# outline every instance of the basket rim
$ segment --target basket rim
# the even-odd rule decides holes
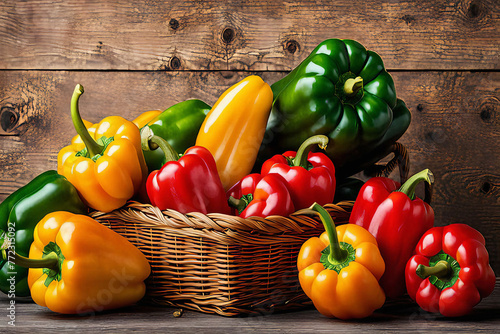
[[[108,212],[95,211],[90,214],[93,219],[100,220],[119,220],[130,223],[139,224],[143,227],[185,229],[183,228],[199,229],[226,232],[229,230],[248,231],[262,231],[268,233],[283,233],[288,232],[301,233],[312,228],[315,229],[321,224],[316,212],[308,208],[299,210],[286,217],[274,215],[265,218],[257,217],[242,218],[238,216],[218,213],[212,213],[204,214],[199,212],[195,212],[184,214],[172,209],[161,210],[157,207],[147,203],[142,203],[132,200],[130,200],[121,208]],[[328,203],[323,206],[330,214],[333,218],[349,216],[354,203],[354,201],[343,201],[336,203]]]

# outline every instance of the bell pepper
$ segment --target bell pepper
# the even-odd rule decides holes
[[[299,148],[297,152],[289,151],[282,154],[276,155],[263,163],[261,173],[263,175],[275,173],[280,175],[285,179],[296,210],[306,208],[316,202],[322,205],[333,202],[336,184],[335,173],[335,168],[331,160],[324,154],[320,152],[314,153],[310,152],[317,144],[320,148],[325,149],[328,142],[328,137],[321,135],[308,138]]]
[[[214,158],[206,148],[199,146],[188,148],[181,158],[166,140],[153,134],[146,126],[145,130],[148,134],[148,142],[154,143],[163,151],[167,161],[160,170],[153,171],[149,175],[146,184],[147,193],[152,205],[156,206],[162,210],[172,209],[184,214],[192,212],[230,214],[231,211],[227,202],[225,192],[218,174]]]
[[[106,212],[116,209],[124,205],[130,198],[139,193],[147,176],[147,168],[141,148],[140,132],[135,124],[119,116],[110,116],[105,118],[95,126],[95,131],[92,136],[85,126],[79,114],[78,101],[83,91],[82,85],[76,85],[71,102],[71,115],[76,130],[85,146],[82,150],[82,144],[72,144],[61,149],[58,155],[58,172],[63,175],[75,186],[83,200],[94,209]]]
[[[264,134],[272,103],[272,92],[270,86],[257,76],[253,75],[245,78],[228,89],[221,95],[204,120],[196,139],[196,145],[206,147],[214,156],[221,181],[226,191],[238,181],[250,173],[254,165]]]
[[[404,278],[406,263],[412,255],[416,245],[423,234],[434,225],[434,212],[431,206],[415,195],[415,188],[422,181],[432,184],[434,178],[432,173],[427,169],[412,176],[400,188],[398,183],[388,178],[382,177],[376,177],[369,179],[361,189],[352,209],[349,222],[363,227],[369,231],[377,240],[381,254],[386,264],[386,271],[379,281],[388,298],[397,298],[405,294],[406,290]]]
[[[283,177],[277,174],[270,174],[263,176],[257,173],[252,173],[242,179],[227,192],[229,205],[237,209],[239,217],[245,218],[256,216],[265,218],[272,215],[287,216],[295,211],[292,200],[287,188],[286,181]]]
[[[30,247],[29,258],[15,254],[14,261],[17,265],[29,268],[28,282],[32,298],[34,302],[55,312],[66,314],[73,314],[95,312],[123,307],[137,302],[144,296],[146,287],[144,281],[149,276],[151,269],[149,263],[141,251],[125,238],[86,215],[81,215],[58,210],[47,215],[36,225],[34,232],[34,241]]]
[[[318,212],[325,229],[320,237],[312,237],[303,244],[298,255],[297,265],[300,285],[305,293],[312,301],[317,310],[325,316],[343,319],[363,318],[369,316],[377,309],[383,306],[385,299],[384,292],[378,282],[385,269],[385,264],[378,249],[376,240],[367,230],[357,225],[345,224],[336,227],[331,217],[323,207],[316,203],[310,208]]]
[[[408,262],[406,266],[406,284],[409,296],[418,303],[421,308],[429,312],[438,312],[447,317],[455,317],[469,314],[475,305],[479,303],[481,299],[491,294],[495,286],[495,274],[489,263],[489,256],[485,246],[485,239],[479,231],[465,224],[452,224],[447,226],[433,227],[424,234],[416,246],[415,254]]]
[[[364,169],[387,155],[392,144],[403,135],[410,123],[411,115],[403,101],[398,99],[392,77],[386,70],[380,56],[375,52],[366,50],[360,43],[352,40],[328,39],[319,44],[292,72],[271,86],[273,93],[273,105],[258,161],[263,161],[274,154],[288,150],[296,150],[304,140],[314,135],[322,134],[329,137],[330,144],[326,152],[336,166],[337,179],[352,175]]]
[[[33,241],[33,232],[37,222],[50,212],[64,210],[75,213],[87,214],[87,208],[79,197],[75,188],[64,176],[60,175],[54,170],[49,170],[37,176],[27,184],[9,195],[0,205],[0,233],[5,232],[8,239],[16,252],[24,256],[28,256],[30,246]],[[0,291],[7,294],[10,290],[10,283],[8,279],[15,278],[15,296],[29,296],[29,290],[27,282],[28,270],[13,264],[6,260],[0,259]]]
[[[196,99],[191,99],[175,104],[164,111],[151,118],[147,123],[140,127],[141,131],[146,124],[152,133],[164,139],[178,152],[183,152],[190,147],[195,145],[196,137],[203,122],[211,107],[203,101]],[[162,150],[156,149],[156,145],[151,146],[143,144],[143,152],[149,172],[160,169],[166,162],[165,157]],[[147,140],[148,134],[143,135],[141,132],[141,140]]]
[[[348,177],[337,181],[333,203],[337,203],[341,201],[355,201],[360,191],[365,182],[358,178],[354,177]]]

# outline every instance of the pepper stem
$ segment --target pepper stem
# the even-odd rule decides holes
[[[329,239],[330,246],[330,252],[328,256],[328,260],[331,264],[335,264],[340,263],[345,261],[348,255],[348,252],[342,249],[339,242],[337,234],[335,225],[331,216],[322,206],[315,202],[310,208],[318,213],[322,222]]]
[[[359,76],[355,78],[350,78],[345,81],[344,86],[344,93],[348,96],[352,96],[356,95],[359,90],[363,88],[363,81],[362,77]]]
[[[445,279],[450,278],[452,272],[452,268],[449,262],[445,260],[441,260],[433,266],[426,266],[421,264],[417,266],[416,272],[419,277],[424,279],[431,276],[435,276],[440,279]]]
[[[162,150],[165,156],[166,162],[179,160],[179,156],[177,152],[173,148],[166,140],[158,136],[154,135],[153,131],[146,125],[141,131],[141,142],[142,150],[146,151],[155,150],[159,148]]]
[[[430,186],[434,181],[434,176],[432,172],[428,169],[426,169],[409,178],[400,188],[401,189],[397,190],[407,195],[411,200],[415,199],[415,193],[416,187],[420,182],[424,181],[428,183]]]
[[[54,251],[41,259],[31,259],[18,254],[19,253],[14,253],[14,257],[12,262],[16,265],[26,268],[46,268],[51,270],[58,271],[59,269],[59,257]],[[4,260],[7,260],[6,256],[3,256]]]
[[[10,239],[8,237],[6,232],[2,230],[0,230],[0,249],[1,255],[4,260],[7,260],[7,257],[6,250],[10,247],[11,243]]]
[[[327,136],[321,135],[316,135],[311,137],[310,137],[303,142],[297,151],[296,155],[293,161],[293,166],[299,166],[303,167],[307,169],[308,163],[307,157],[309,153],[316,144],[322,149],[326,149],[329,139]]]
[[[104,146],[99,144],[92,138],[84,124],[79,112],[79,107],[78,102],[80,97],[84,92],[84,88],[79,84],[77,84],[74,90],[71,101],[71,115],[74,127],[81,138],[87,149],[88,157],[92,157],[96,155],[101,154],[104,149]]]
[[[9,238],[8,237],[6,232],[0,229],[0,250],[5,250],[9,248],[11,243]]]
[[[241,214],[252,200],[253,200],[253,198],[252,194],[247,194],[249,195],[243,195],[242,198],[238,199],[232,196],[231,195],[228,199],[228,203],[231,207],[235,208],[238,212],[238,214]]]

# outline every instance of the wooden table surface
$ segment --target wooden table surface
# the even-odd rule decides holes
[[[478,304],[470,315],[458,318],[446,318],[442,316],[425,312],[409,300],[404,299],[388,303],[370,317],[359,321],[344,321],[326,318],[313,309],[291,312],[244,317],[226,317],[185,310],[180,317],[173,316],[178,309],[141,304],[104,313],[70,316],[57,314],[35,304],[30,299],[15,299],[15,326],[9,325],[9,312],[10,301],[6,295],[0,295],[0,328],[9,332],[43,332],[50,331],[64,332],[93,333],[97,331],[119,333],[139,332],[198,333],[298,333],[327,332],[362,333],[360,332],[391,333],[408,332],[419,333],[449,332],[458,333],[498,333],[500,329],[500,277],[497,277],[496,287],[493,293]]]
[[[83,84],[86,92],[80,103],[83,118],[95,123],[110,115],[119,115],[131,120],[149,109],[166,109],[176,103],[192,98],[200,99],[212,105],[226,89],[250,74],[260,75],[270,85],[288,74],[322,41],[329,38],[353,39],[379,54],[395,82],[398,97],[405,101],[412,114],[411,126],[399,141],[408,149],[411,175],[428,167],[435,175],[433,204],[437,226],[460,222],[478,229],[485,237],[493,269],[500,273],[500,162],[499,158],[500,60],[500,2],[496,0],[397,1],[377,0],[302,0],[298,1],[232,0],[97,1],[5,0],[0,2],[0,201],[44,171],[57,168],[57,153],[76,135],[69,113],[70,98],[76,83]]]

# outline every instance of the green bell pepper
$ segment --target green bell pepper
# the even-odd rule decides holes
[[[35,226],[46,214],[56,211],[68,211],[74,213],[84,214],[89,211],[80,198],[74,186],[63,176],[59,174],[54,170],[49,170],[37,176],[27,184],[9,195],[0,205],[0,235],[5,233],[11,245],[11,250],[23,256],[28,256],[31,245],[34,239],[33,234]],[[14,292],[16,296],[29,296],[30,293],[27,282],[28,269],[13,264],[8,257],[11,253],[9,249],[6,260],[0,255],[0,291],[9,294]],[[15,276],[15,289],[11,289],[11,282]]]
[[[364,181],[354,177],[348,177],[337,181],[334,199],[332,203],[337,203],[341,201],[355,201],[357,197],[360,190],[364,184]]]
[[[403,135],[410,123],[411,115],[404,102],[396,97],[395,85],[391,76],[386,70],[380,56],[375,52],[366,50],[360,43],[352,40],[328,39],[319,44],[305,60],[286,76],[272,85],[274,97],[273,105],[258,161],[263,161],[273,155],[289,150],[296,150],[304,140],[314,135],[322,134],[329,137],[329,144],[325,152],[334,162],[336,169],[336,176],[340,178],[355,174],[387,155],[392,144]]]
[[[173,105],[151,120],[141,130],[142,145],[144,155],[149,172],[160,169],[166,161],[162,150],[148,142],[151,135],[155,135],[164,139],[169,143],[176,152],[182,153],[190,147],[195,145],[196,138],[199,130],[203,122],[211,107],[203,101],[196,99],[191,99]],[[146,134],[142,131],[147,126],[151,131]]]

